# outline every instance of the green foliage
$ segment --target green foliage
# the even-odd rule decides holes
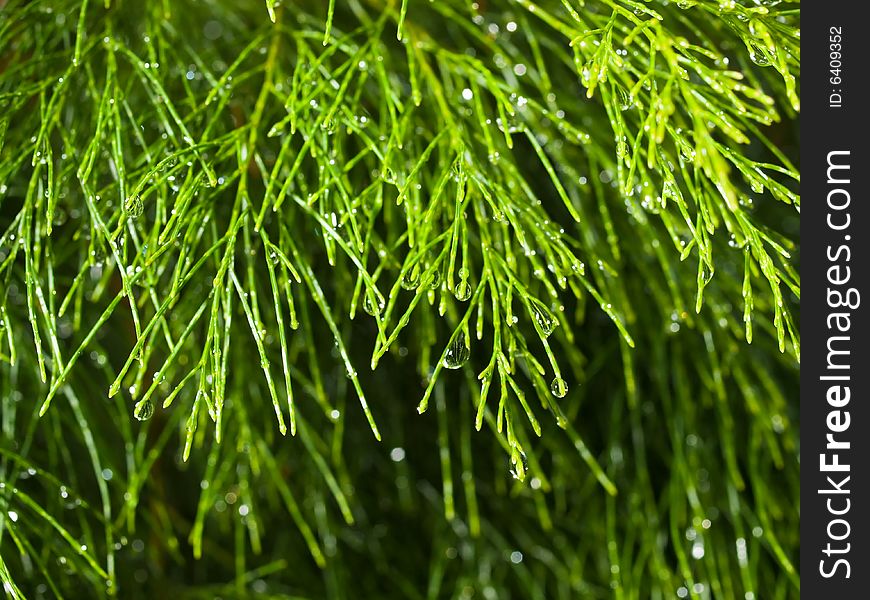
[[[782,598],[798,596],[797,384],[799,278],[794,257],[799,215],[796,127],[800,54],[797,4],[773,1],[437,1],[349,0],[337,2],[0,0],[0,577],[10,597],[183,596],[483,598]]]

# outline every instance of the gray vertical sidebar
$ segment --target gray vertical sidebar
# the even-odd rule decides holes
[[[801,59],[801,272],[802,288],[800,324],[802,342],[800,416],[801,422],[801,591],[804,598],[857,599],[870,597],[870,533],[867,526],[870,441],[868,342],[867,285],[870,256],[868,245],[870,218],[868,186],[870,167],[867,136],[870,99],[866,91],[867,62],[870,57],[870,32],[861,17],[863,2],[834,1],[802,3]]]

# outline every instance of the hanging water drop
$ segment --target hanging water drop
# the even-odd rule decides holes
[[[462,302],[467,301],[471,297],[472,293],[472,287],[466,279],[462,279],[456,286],[454,292],[456,299]]]
[[[143,202],[140,196],[137,194],[136,196],[132,196],[127,199],[125,203],[124,209],[131,218],[137,218],[142,215],[144,208]]]
[[[749,56],[753,63],[759,66],[765,67],[771,65],[771,59],[766,50],[756,44],[750,43],[749,48]]]
[[[450,369],[458,369],[468,361],[470,357],[470,349],[465,335],[462,331],[454,339],[449,346],[443,361],[443,367]]]
[[[616,155],[619,160],[625,158],[628,153],[629,149],[628,144],[623,140],[618,140],[616,147]]]
[[[560,377],[553,378],[550,388],[552,395],[558,398],[562,398],[566,395],[568,390],[568,386],[566,381]]]
[[[366,313],[373,316],[380,314],[384,307],[384,301],[382,297],[376,296],[374,292],[370,292],[365,294],[363,302],[363,308]],[[375,297],[377,301],[373,301],[373,297]]]
[[[530,303],[531,313],[534,319],[539,332],[545,337],[549,337],[558,325],[559,323],[555,316],[538,300],[531,298]]]
[[[137,405],[134,410],[134,415],[136,419],[140,421],[144,421],[149,419],[153,416],[154,412],[154,405],[150,400],[146,400],[138,404]]]
[[[403,276],[400,285],[406,290],[415,290],[420,284],[420,275],[418,270],[415,266],[414,268],[407,270]]]
[[[696,151],[692,147],[685,143],[680,145],[680,158],[684,161],[688,163],[694,163],[696,156]]]
[[[621,88],[617,89],[619,100],[620,110],[625,111],[629,110],[634,104],[634,99],[632,95],[627,91]]]
[[[750,182],[750,187],[753,192],[757,194],[762,194],[764,191],[764,186],[762,182],[756,179],[752,179]]]
[[[709,283],[713,276],[714,272],[710,266],[705,263],[702,268],[702,277],[704,284]]]
[[[511,467],[510,472],[514,479],[524,481],[525,475],[529,469],[526,453],[521,451],[518,454],[512,453],[510,460]]]
[[[441,277],[440,272],[436,269],[431,272],[429,278],[429,287],[436,290],[439,285]]]

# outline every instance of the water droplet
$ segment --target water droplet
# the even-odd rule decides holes
[[[124,209],[131,218],[137,218],[142,215],[144,208],[143,202],[140,195],[128,197],[125,203]]]
[[[712,269],[708,265],[704,264],[702,268],[702,277],[705,284],[710,282],[712,278],[714,273]]]
[[[749,56],[753,63],[759,66],[765,67],[771,65],[771,60],[768,51],[757,45],[750,43],[749,52]]]
[[[455,287],[454,294],[457,300],[464,302],[470,298],[472,294],[472,287],[466,279],[462,279]]]
[[[384,307],[384,299],[379,296],[373,302],[373,298],[375,295],[373,291],[365,294],[363,302],[363,308],[366,313],[373,316],[380,314]]]
[[[630,109],[634,104],[634,99],[632,95],[628,92],[621,88],[618,88],[618,93],[620,108],[621,111],[626,111]]]
[[[511,466],[510,472],[513,477],[522,481],[525,479],[525,475],[529,469],[526,453],[521,451],[518,457],[513,453],[510,460]]]
[[[764,192],[764,187],[763,183],[756,179],[752,179],[750,182],[750,186],[751,190],[755,193],[760,194]]]
[[[138,404],[134,411],[134,416],[140,421],[144,421],[149,419],[153,416],[154,412],[154,404],[149,400],[147,400],[142,403]]]
[[[429,287],[432,289],[437,289],[441,278],[440,271],[436,270],[432,271],[429,277]]]
[[[406,290],[415,290],[420,284],[420,275],[418,269],[415,267],[405,272],[402,278],[400,285]]]
[[[545,337],[549,337],[558,325],[559,323],[557,319],[543,303],[536,299],[530,298],[530,304],[531,312],[540,333]]]
[[[628,153],[629,148],[627,143],[623,140],[617,141],[616,152],[617,159],[621,159],[625,158]]]
[[[459,333],[451,343],[443,360],[443,367],[450,369],[457,369],[467,362],[470,357],[470,349],[466,337],[464,333]]]
[[[559,377],[553,378],[550,388],[552,395],[558,398],[563,398],[567,394],[568,386],[566,381]]]
[[[680,149],[680,156],[685,162],[690,163],[694,163],[696,156],[696,151],[687,145],[683,145]]]

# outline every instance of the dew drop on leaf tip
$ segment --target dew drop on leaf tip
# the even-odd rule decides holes
[[[450,369],[457,369],[462,367],[470,358],[470,350],[465,334],[460,334],[450,344],[443,360],[443,367]]]
[[[125,203],[124,209],[131,218],[137,218],[142,215],[144,208],[143,202],[140,196],[136,195],[128,198]]]
[[[470,298],[472,294],[472,290],[471,285],[466,281],[468,280],[463,279],[456,285],[455,289],[454,294],[457,300],[464,302]]]
[[[144,421],[149,419],[153,416],[154,412],[154,404],[149,400],[147,400],[139,404],[138,404],[134,410],[134,415],[136,419],[140,421]]]
[[[559,377],[553,378],[550,388],[552,395],[558,398],[563,398],[567,394],[568,388],[567,382],[563,379]]]
[[[749,57],[756,65],[764,67],[770,66],[771,62],[770,58],[765,50],[759,46],[751,43],[749,51]]]
[[[363,303],[363,308],[366,313],[372,316],[375,316],[381,313],[384,307],[384,300],[380,297],[373,301],[372,299],[373,293],[367,293],[364,298]]]
[[[528,460],[525,452],[520,451],[518,456],[513,454],[510,459],[510,472],[514,479],[518,479],[522,482],[525,478],[525,475],[529,470]]]
[[[420,284],[420,276],[416,269],[412,268],[405,272],[401,280],[401,285],[403,289],[408,290],[415,290]]]
[[[531,305],[533,316],[541,332],[545,337],[549,337],[558,325],[558,321],[554,315],[542,304],[538,301],[532,301]]]

